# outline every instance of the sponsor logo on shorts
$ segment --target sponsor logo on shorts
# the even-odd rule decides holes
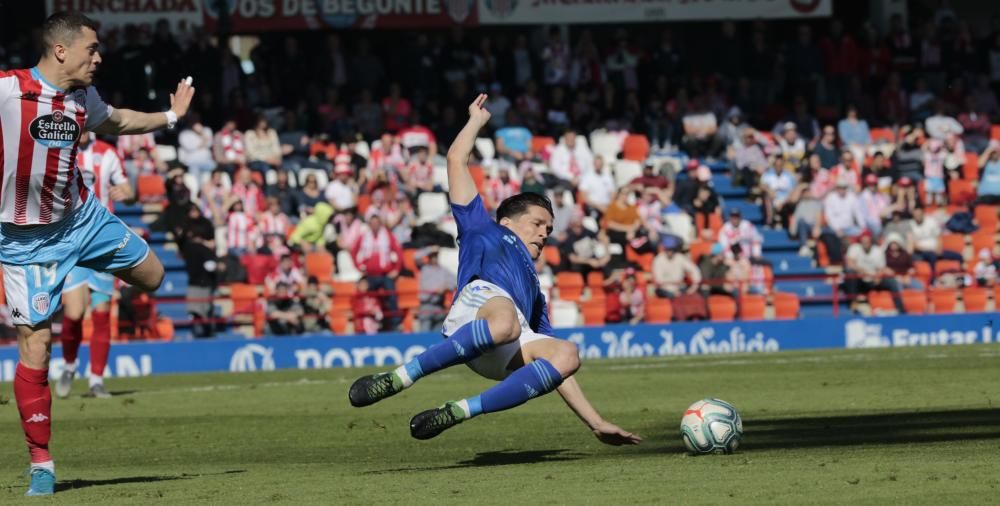
[[[32,307],[37,313],[42,314],[47,314],[49,307],[49,295],[46,293],[37,293],[32,298]]]
[[[29,132],[31,137],[44,146],[51,148],[66,148],[71,146],[75,143],[81,132],[80,125],[73,119],[64,115],[61,111],[55,111],[50,114],[38,117],[29,124]]]
[[[128,243],[132,234],[127,232],[123,239],[117,246],[116,251],[119,251],[123,249]]]

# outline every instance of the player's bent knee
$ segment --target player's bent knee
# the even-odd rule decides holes
[[[561,374],[565,379],[573,375],[579,368],[581,364],[578,349],[576,344],[568,341],[558,340],[555,344],[551,357],[549,361]]]
[[[163,281],[165,275],[164,268],[162,264],[155,254],[151,252],[140,264],[131,268],[121,271],[115,273],[116,276],[135,287],[147,292],[154,292],[159,288]]]
[[[480,309],[477,314],[477,319],[486,319],[491,335],[495,344],[503,344],[516,341],[520,337],[521,329],[516,310],[512,302],[508,299],[500,297],[494,297],[486,302]]]

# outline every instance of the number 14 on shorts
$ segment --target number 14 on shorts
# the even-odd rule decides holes
[[[34,287],[38,289],[55,285],[57,278],[58,263],[52,261],[52,263],[41,265],[36,264],[30,266],[30,271],[33,275],[34,281]]]

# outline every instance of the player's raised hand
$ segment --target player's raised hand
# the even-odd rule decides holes
[[[195,91],[195,89],[191,84],[190,78],[185,78],[179,82],[174,93],[170,94],[171,109],[179,118],[183,118],[188,111]]]
[[[480,129],[487,124],[491,116],[490,112],[483,107],[487,98],[487,94],[479,94],[475,100],[470,105],[468,109],[470,118],[470,121],[474,121]]]
[[[635,434],[626,431],[614,424],[606,421],[603,421],[591,430],[597,438],[603,443],[614,446],[627,445],[636,445],[643,441],[641,437]]]

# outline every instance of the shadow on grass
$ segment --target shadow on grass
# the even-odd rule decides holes
[[[511,450],[495,451],[478,453],[472,458],[452,465],[402,468],[369,471],[364,474],[381,474],[397,472],[420,471],[431,471],[466,468],[500,466],[558,462],[578,460],[586,455],[574,452],[568,449],[554,449],[552,450],[537,450],[519,451]]]
[[[151,483],[168,481],[185,480],[208,476],[219,476],[233,474],[238,474],[246,472],[245,470],[230,470],[219,473],[193,474],[185,474],[170,476],[143,476],[123,477],[100,480],[77,479],[58,481],[56,487],[56,492],[99,486],[106,486],[141,483]]]
[[[883,445],[996,439],[1000,438],[1000,410],[974,409],[970,410],[945,410],[816,417],[794,417],[758,420],[754,419],[744,419],[744,436],[739,451],[806,448],[832,446]],[[656,442],[651,445],[643,444],[640,451],[644,453],[683,452],[684,448],[680,438],[679,430],[672,428],[648,434],[647,442]]]

